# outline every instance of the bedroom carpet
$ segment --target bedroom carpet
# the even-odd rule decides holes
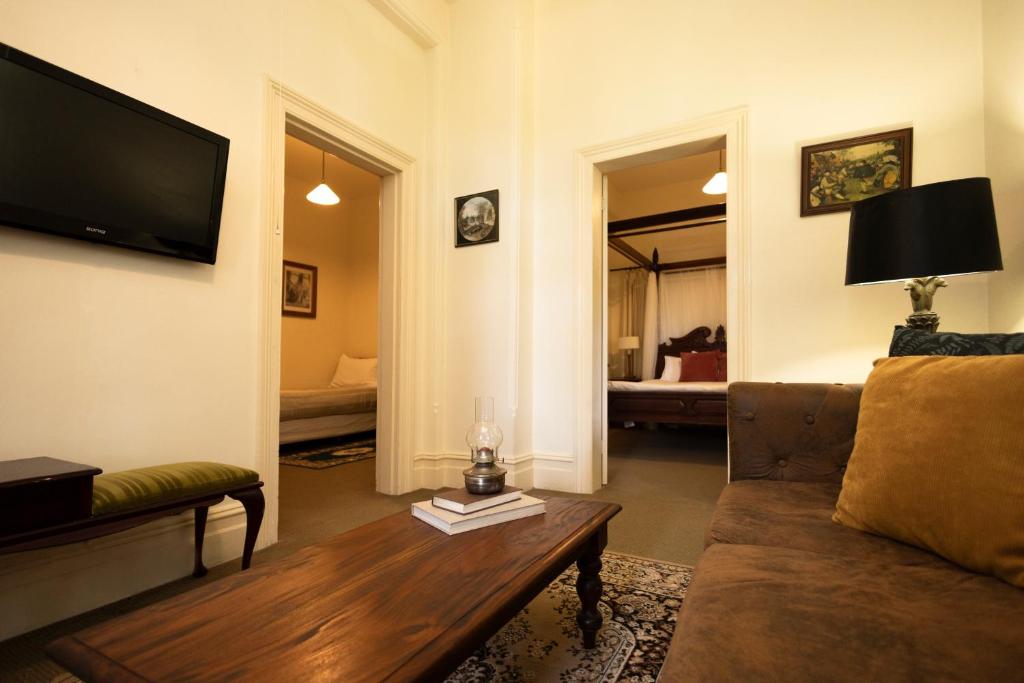
[[[351,437],[346,437],[307,444],[299,444],[282,447],[279,454],[279,464],[284,465],[302,467],[313,469],[324,469],[369,459],[375,458],[375,436],[362,434]]]
[[[609,485],[593,495],[577,497],[621,502],[624,510],[610,522],[608,553],[622,553],[685,565],[695,565],[702,549],[703,530],[726,479],[726,453],[724,433],[632,430],[610,431]],[[429,498],[431,491],[421,490],[393,498],[373,491],[375,461],[371,459],[322,470],[294,467],[280,467],[280,542],[254,555],[254,565],[289,555],[298,549],[398,511],[408,510],[411,503]],[[211,568],[208,575],[198,580],[188,577],[0,643],[0,683],[48,683],[63,672],[46,658],[42,648],[54,639],[189,590],[238,571],[237,560]],[[534,494],[566,496],[570,494],[534,490]]]
[[[727,480],[727,450],[724,430],[701,428],[647,430],[636,428],[609,430],[609,483],[594,494],[582,495],[535,489],[532,494],[585,498],[620,503],[624,510],[609,522],[609,550],[689,565],[695,565],[703,550],[704,529],[710,519],[719,495]]]

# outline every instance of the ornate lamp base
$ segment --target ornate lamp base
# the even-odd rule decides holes
[[[916,278],[906,281],[904,289],[910,292],[914,312],[905,319],[908,327],[934,333],[939,325],[939,316],[931,310],[934,295],[937,289],[948,285],[942,277]]]
[[[906,323],[908,327],[932,333],[936,332],[939,325],[939,315],[933,312],[914,312],[906,318]]]

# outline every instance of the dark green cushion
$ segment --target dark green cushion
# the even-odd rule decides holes
[[[895,326],[888,356],[917,356],[932,355],[955,356],[997,355],[1024,354],[1024,333],[1000,333],[966,334],[946,331],[934,333],[902,326]]]
[[[98,475],[94,478],[92,500],[92,516],[102,515],[241,486],[259,481],[258,472],[241,467],[211,462],[183,462]]]

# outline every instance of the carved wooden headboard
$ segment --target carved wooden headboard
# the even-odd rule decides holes
[[[715,331],[713,342],[708,340],[712,331],[706,326],[698,327],[680,338],[670,338],[669,342],[659,345],[655,373],[655,378],[659,378],[664,368],[665,356],[676,356],[685,352],[718,350],[726,351],[727,347],[724,327],[719,325]]]

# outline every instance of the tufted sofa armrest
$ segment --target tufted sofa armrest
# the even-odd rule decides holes
[[[820,481],[841,483],[854,442],[862,385],[822,384],[799,384],[736,382],[728,386],[728,426],[730,457],[730,480],[757,479],[796,481]]]

